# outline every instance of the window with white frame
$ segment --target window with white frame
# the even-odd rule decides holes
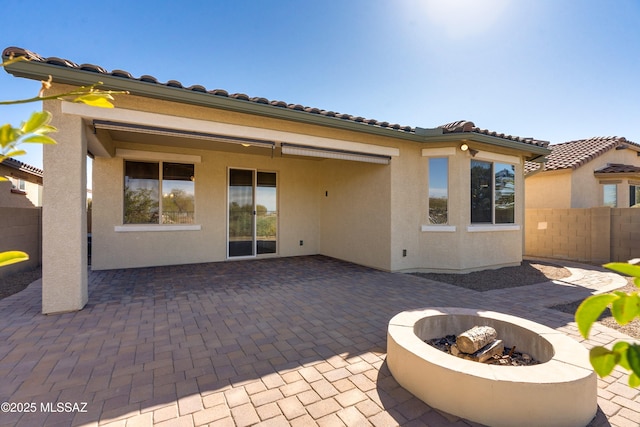
[[[513,224],[515,220],[515,165],[506,163],[490,162],[472,159],[471,164],[471,224]]]
[[[429,158],[428,171],[428,212],[430,224],[448,224],[448,157],[441,158]]]
[[[195,210],[194,165],[186,163],[165,162],[125,161],[124,198],[124,224],[194,224]]]

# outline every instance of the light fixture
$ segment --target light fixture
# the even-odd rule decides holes
[[[472,157],[476,157],[474,156],[477,155],[479,151],[477,150],[471,149],[466,143],[464,143],[460,145],[460,150],[464,152],[469,151]]]
[[[343,160],[357,161],[362,162],[389,165],[391,158],[390,156],[366,153],[332,149],[326,149],[302,145],[282,143],[282,154],[286,154],[304,156],[325,158]]]

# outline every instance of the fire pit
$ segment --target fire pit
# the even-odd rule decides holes
[[[399,313],[388,322],[387,363],[392,374],[399,384],[432,407],[477,422],[493,426],[586,426],[595,415],[597,410],[597,393],[596,376],[588,362],[588,351],[581,345],[562,333],[542,325],[520,318],[494,312],[445,307],[436,307]],[[502,366],[485,364],[459,358],[443,352],[429,345],[424,341],[448,335],[456,335],[480,324],[494,328],[506,346],[515,346],[535,358],[540,364],[529,366]]]

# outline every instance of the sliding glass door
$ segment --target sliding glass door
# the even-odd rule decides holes
[[[249,169],[229,169],[228,210],[228,257],[251,257],[262,254],[277,253],[277,177],[275,172],[266,172]]]

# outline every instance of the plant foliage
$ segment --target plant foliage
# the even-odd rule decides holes
[[[578,328],[583,337],[588,338],[592,325],[606,309],[610,308],[613,317],[619,324],[624,325],[640,316],[640,295],[636,292],[626,293],[618,291],[610,293],[591,296],[583,301],[576,311],[575,316]],[[590,352],[590,361],[596,372],[600,377],[608,376],[618,364],[625,369],[631,371],[628,384],[632,387],[640,387],[640,345],[623,341],[615,344],[610,350],[601,346],[593,347]],[[634,277],[634,284],[640,288],[640,259],[635,259],[625,263],[607,263],[604,267],[621,274]]]
[[[47,110],[32,113],[28,120],[24,121],[17,128],[9,124],[0,125],[0,163],[10,157],[14,157],[26,154],[25,150],[19,147],[23,144],[53,144],[57,143],[49,134],[54,133],[57,129],[50,124],[52,116]],[[42,86],[37,96],[18,100],[0,101],[0,105],[13,105],[57,99],[86,104],[92,106],[106,108],[113,108],[113,94],[125,94],[126,92],[105,91],[98,88],[101,83],[89,86],[84,86],[65,93],[54,95],[45,95],[46,90],[51,89],[52,81],[51,75],[47,81],[42,81]],[[0,253],[0,267],[27,260],[28,254],[18,251],[8,251]],[[3,62],[0,66],[6,66],[25,59],[24,57],[15,58],[11,57]],[[0,181],[6,181],[6,178],[0,176]]]

